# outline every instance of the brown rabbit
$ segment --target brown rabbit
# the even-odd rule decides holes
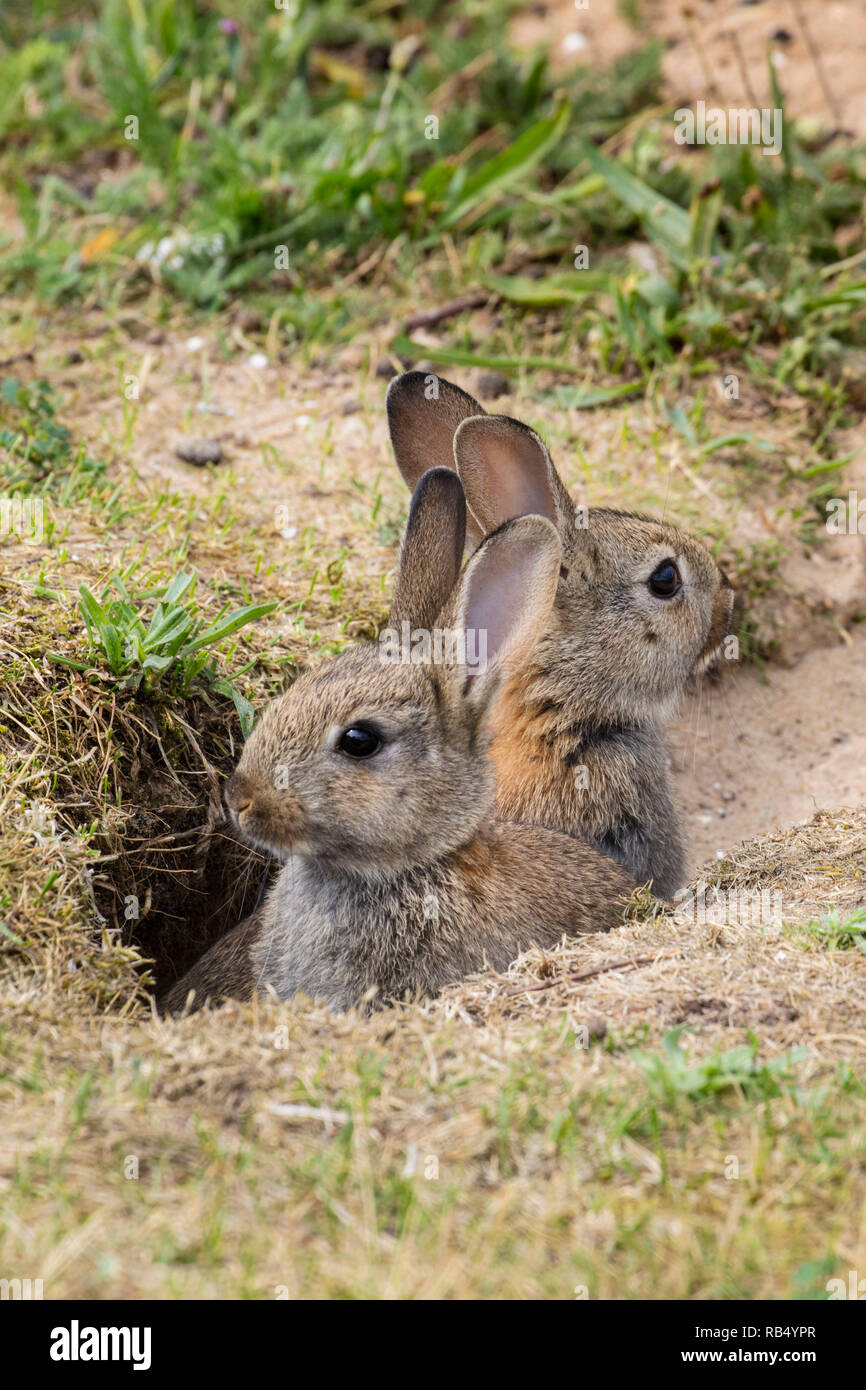
[[[549,617],[561,561],[561,546],[552,524],[536,516],[514,520],[486,539],[457,583],[464,539],[465,500],[456,474],[438,468],[424,475],[413,497],[390,620],[392,631],[408,622],[417,636],[416,614],[435,615],[452,589],[431,640],[450,636],[457,645],[439,665],[434,659],[395,660],[381,643],[363,644],[297,681],[286,694],[265,709],[226,788],[226,803],[242,834],[286,861],[254,928],[246,923],[225,938],[169,993],[165,1008],[182,1009],[191,987],[210,996],[270,986],[281,999],[302,991],[340,1009],[430,994],[487,964],[502,970],[528,944],[552,945],[564,934],[608,930],[619,920],[634,883],[622,869],[566,834],[493,820],[494,778],[488,755],[487,714],[494,690],[512,668],[523,663]],[[462,635],[471,631],[486,638],[486,657],[470,665],[461,655]]]
[[[397,464],[412,489],[422,468],[456,466],[475,522],[469,543],[516,517],[535,513],[555,526],[563,548],[559,581],[549,623],[525,664],[506,682],[491,716],[498,815],[578,835],[624,866],[639,883],[651,881],[655,892],[670,899],[685,879],[685,849],[670,791],[664,729],[693,676],[715,664],[731,626],[734,591],[705,546],[673,526],[640,515],[602,508],[576,508],[540,439],[528,426],[507,417],[487,416],[477,401],[444,379],[412,371],[394,379],[387,392],[387,416]]]

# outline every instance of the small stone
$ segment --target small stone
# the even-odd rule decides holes
[[[221,443],[216,439],[196,438],[181,441],[175,448],[175,453],[178,458],[193,465],[201,467],[211,464],[219,464],[223,458],[223,451]]]
[[[590,1039],[601,1042],[606,1038],[608,1030],[606,1020],[599,1016],[594,1016],[588,1020],[587,1029]]]
[[[387,72],[390,63],[391,49],[385,44],[377,44],[369,47],[366,52],[366,66],[370,71]]]
[[[381,359],[377,364],[375,370],[375,376],[380,379],[390,379],[397,375],[397,370],[389,359]]]
[[[351,397],[344,400],[341,404],[340,410],[342,415],[346,416],[357,413],[361,410],[361,403],[359,399],[355,397]]]
[[[66,359],[66,365],[76,365],[82,363],[84,360],[84,355],[79,349],[75,348],[70,350],[67,354]]]
[[[264,320],[262,314],[254,308],[247,307],[242,309],[238,315],[237,321],[240,328],[245,332],[255,332],[261,330],[264,325]]]
[[[485,398],[494,399],[510,393],[511,386],[507,377],[498,371],[486,371],[481,373],[478,379],[477,388],[480,395]]]
[[[126,333],[133,337],[145,337],[149,330],[149,325],[140,318],[133,314],[122,315],[119,321],[120,325]]]
[[[262,370],[268,366],[268,359],[266,355],[262,353],[256,352],[249,356],[248,361],[249,366],[257,370]]]

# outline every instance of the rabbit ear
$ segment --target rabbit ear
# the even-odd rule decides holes
[[[462,485],[456,473],[446,468],[433,468],[423,474],[414,491],[399,556],[388,624],[392,629],[406,619],[415,627],[430,631],[459,578],[465,544],[466,506]]]
[[[449,608],[449,618],[455,629],[464,634],[466,663],[458,669],[457,678],[462,682],[464,696],[474,708],[483,711],[502,678],[525,661],[547,625],[557,586],[561,561],[561,544],[552,523],[533,514],[513,520],[489,536],[469,562]]]
[[[515,517],[534,514],[546,517],[563,536],[574,511],[574,507],[542,441],[529,427],[516,420],[501,415],[466,419],[456,430],[454,449],[458,472],[464,487],[468,505],[486,533]]]
[[[423,474],[432,467],[454,469],[454,434],[460,422],[472,416],[484,416],[483,407],[472,397],[450,382],[431,373],[411,371],[394,378],[387,391],[386,410],[391,441],[398,468],[410,490],[414,490]],[[472,550],[480,543],[484,533],[472,517],[467,517],[467,534]]]

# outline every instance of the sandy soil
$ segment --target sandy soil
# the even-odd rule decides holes
[[[724,107],[771,106],[767,54],[771,55],[790,114],[816,122],[828,130],[840,128],[861,137],[866,134],[866,103],[861,99],[866,58],[866,8],[856,0],[822,0],[818,5],[799,0],[700,0],[687,6],[676,0],[643,0],[638,4],[639,28],[625,22],[616,0],[590,0],[584,9],[573,0],[546,0],[528,7],[512,23],[512,37],[521,47],[549,43],[553,72],[565,73],[576,66],[602,65],[658,36],[669,45],[663,63],[669,101],[688,103],[700,98]]]
[[[866,730],[862,721],[866,703],[866,626],[862,625],[836,647],[813,650],[792,669],[769,667],[762,676],[753,669],[738,670],[713,686],[704,685],[686,704],[672,733],[673,758],[679,794],[689,827],[692,868],[746,839],[800,823],[818,811],[866,804]]]

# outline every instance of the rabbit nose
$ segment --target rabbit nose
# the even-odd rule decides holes
[[[236,772],[228,779],[224,791],[224,802],[227,809],[239,817],[251,808],[254,797],[243,779]]]
[[[717,666],[723,654],[729,656],[726,646],[728,639],[735,636],[734,630],[738,623],[739,615],[737,605],[739,595],[724,573],[720,571],[720,583],[713,602],[713,609],[710,626],[703,649],[694,668],[695,673],[701,673]],[[733,646],[733,659],[738,660],[738,644]]]

